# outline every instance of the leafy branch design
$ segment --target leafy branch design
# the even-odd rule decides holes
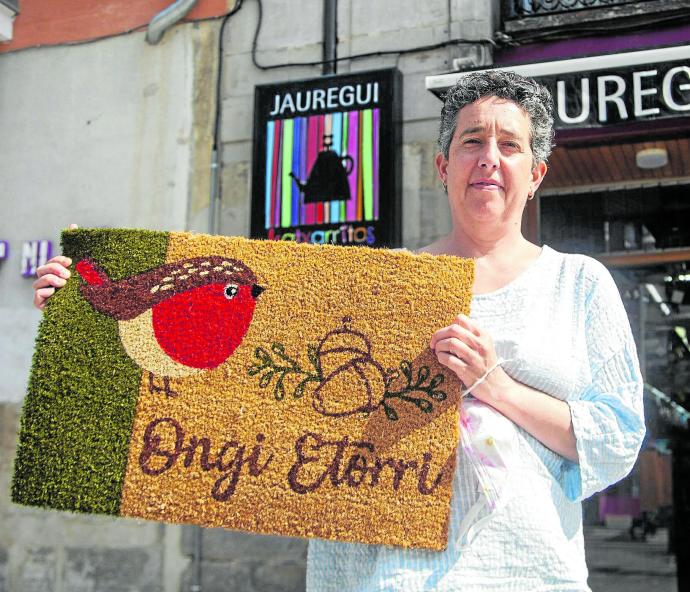
[[[256,347],[255,352],[256,361],[247,369],[250,376],[259,376],[259,386],[263,389],[267,388],[277,379],[273,387],[273,394],[276,400],[284,400],[286,393],[286,377],[291,376],[301,377],[292,393],[292,398],[302,398],[309,383],[316,383],[317,387],[323,385],[324,378],[320,363],[318,346],[311,344],[307,345],[307,357],[313,369],[303,369],[298,362],[287,354],[283,344],[273,343],[268,351],[265,347]],[[439,388],[444,383],[444,374],[438,373],[432,377],[429,366],[421,366],[415,371],[411,362],[407,360],[401,360],[398,369],[388,369],[383,376],[385,389],[380,400],[376,406],[381,406],[389,420],[396,421],[400,418],[398,413],[391,403],[395,399],[416,406],[422,413],[432,413],[434,402],[441,402],[446,400],[448,394]]]
[[[428,384],[425,384],[431,374],[428,366],[420,366],[415,379],[411,362],[407,360],[402,360],[399,366],[399,370],[389,369],[384,379],[386,390],[380,403],[388,419],[394,421],[398,419],[398,412],[387,402],[392,399],[397,399],[414,405],[424,413],[429,413],[433,411],[433,402],[425,398],[410,396],[415,393],[422,393],[433,400],[440,402],[444,401],[447,397],[446,393],[438,388],[444,381],[444,375],[440,373],[432,377]],[[405,380],[403,387],[396,390],[391,390],[392,385],[399,380],[402,374]]]
[[[315,371],[303,370],[297,362],[286,354],[284,344],[273,343],[270,348],[270,352],[262,347],[256,347],[255,352],[256,362],[248,368],[248,375],[253,376],[260,374],[259,384],[260,388],[268,388],[276,375],[278,377],[273,390],[273,394],[276,400],[282,400],[285,396],[285,380],[287,376],[292,375],[303,376],[291,395],[295,398],[303,397],[307,384],[311,382],[321,383],[323,379],[318,363],[315,345],[309,344],[307,348],[307,356]],[[278,358],[274,361],[271,351]]]

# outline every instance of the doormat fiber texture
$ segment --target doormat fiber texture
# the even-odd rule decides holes
[[[469,314],[474,268],[472,260],[380,250],[137,230],[78,229],[62,233],[63,253],[74,260],[67,285],[50,298],[40,325],[23,414],[12,485],[12,500],[21,504],[81,512],[107,514],[266,533],[435,549],[445,549],[458,430],[459,380],[436,361],[429,347],[430,336],[460,313]]]

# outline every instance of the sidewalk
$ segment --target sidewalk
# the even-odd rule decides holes
[[[661,529],[653,536],[649,536],[646,542],[632,541],[626,529],[617,529],[601,527],[586,527],[584,532],[586,556],[589,569],[589,584],[593,592],[677,592],[675,556],[667,554],[668,534],[667,529]]]

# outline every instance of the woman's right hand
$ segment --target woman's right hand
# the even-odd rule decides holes
[[[33,303],[36,308],[43,310],[49,297],[53,295],[56,289],[64,286],[67,280],[70,276],[69,266],[73,262],[70,258],[63,256],[57,256],[52,258],[45,264],[38,267],[36,273],[37,277],[32,286],[34,290],[34,298]],[[79,227],[75,224],[70,224],[69,229],[75,229]]]

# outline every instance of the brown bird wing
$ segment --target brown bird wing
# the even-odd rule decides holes
[[[126,279],[101,285],[82,284],[80,288],[81,294],[98,312],[114,318],[119,321],[132,319],[159,303],[182,292],[213,283],[235,283],[239,285],[253,285],[258,283],[254,273],[240,261],[218,256],[210,256],[187,259],[163,265]]]

